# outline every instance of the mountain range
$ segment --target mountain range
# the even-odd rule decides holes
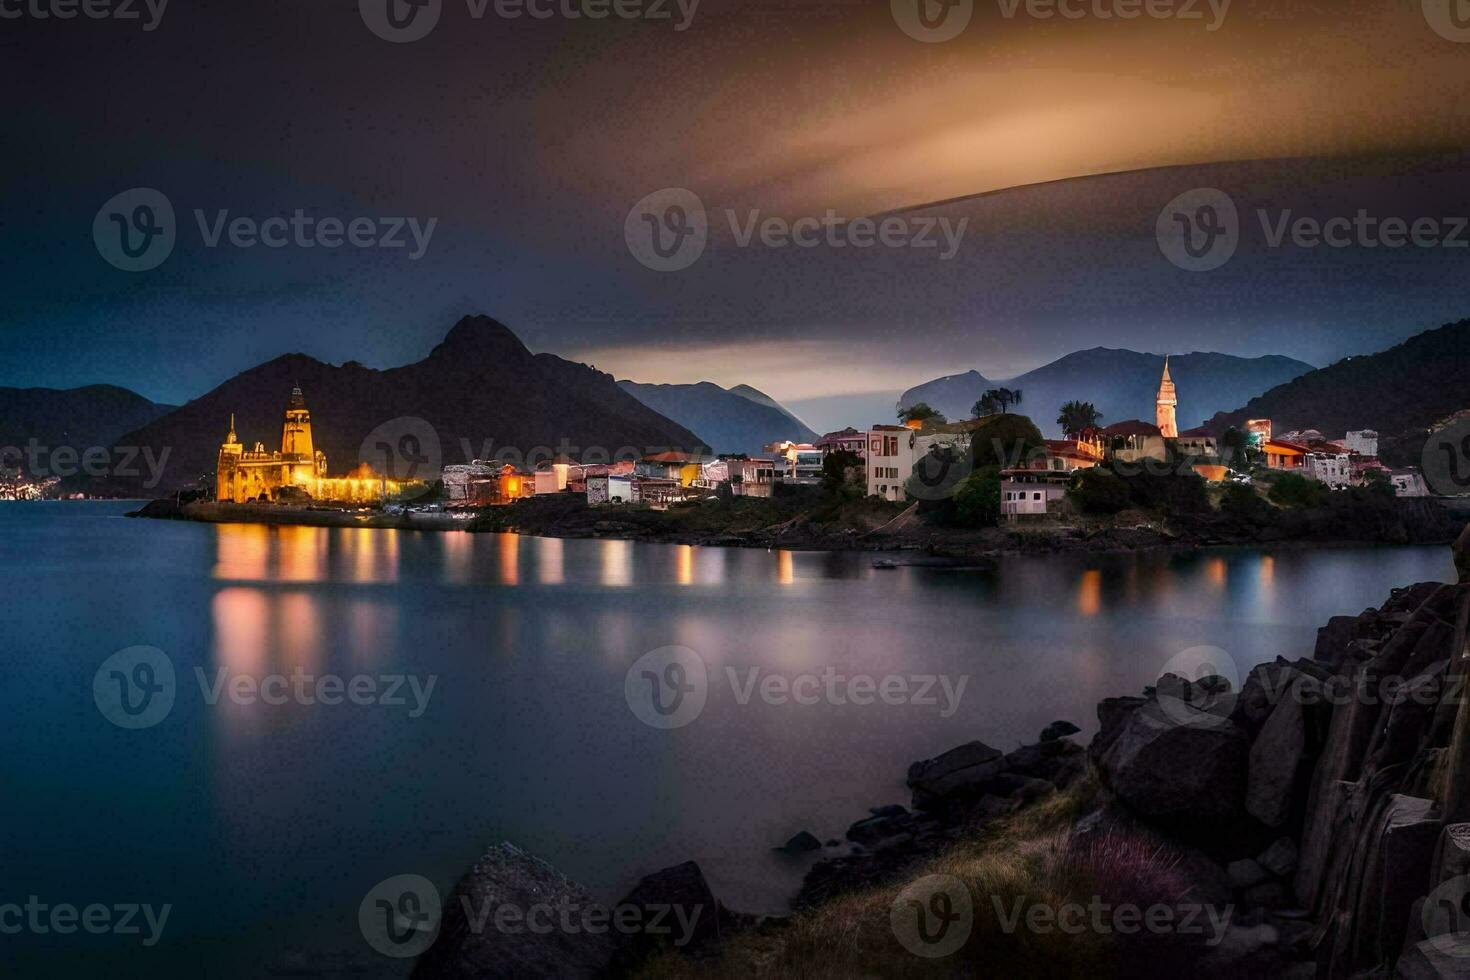
[[[72,389],[0,387],[0,447],[15,447],[23,451],[32,439],[39,448],[48,449],[65,446],[81,452],[91,447],[113,447],[125,433],[149,423],[173,410],[175,406],[155,403],[128,389],[109,385],[91,385]],[[15,465],[15,460],[5,460],[8,465]]]
[[[1417,465],[1430,426],[1470,406],[1470,320],[1462,320],[1417,335],[1383,352],[1347,358],[1270,389],[1246,402],[1243,408],[1218,414],[1206,424],[1218,433],[1252,418],[1271,418],[1276,432],[1312,428],[1333,439],[1351,430],[1374,429],[1380,433],[1380,456],[1390,465]]]
[[[813,442],[820,436],[765,393],[745,384],[726,389],[709,382],[693,384],[643,384],[623,379],[618,385],[650,408],[700,435],[714,452],[757,454],[766,445],[776,441]]]
[[[1062,405],[1073,400],[1090,402],[1100,411],[1104,425],[1136,418],[1152,422],[1155,416],[1155,399],[1164,366],[1165,356],[1099,347],[1072,353],[1018,377],[992,381],[976,371],[936,379],[903,392],[897,407],[903,409],[921,401],[952,419],[970,418],[974,404],[987,389],[1001,387],[1022,390],[1023,400],[1015,410],[1031,417],[1047,437],[1061,435],[1056,420]],[[1262,392],[1314,370],[1312,365],[1279,355],[1246,358],[1223,354],[1199,352],[1169,356],[1169,368],[1178,391],[1177,419],[1180,429],[1194,428],[1217,413],[1242,405]]]
[[[300,386],[312,418],[315,447],[326,452],[330,473],[343,473],[361,461],[380,462],[375,446],[382,441],[397,446],[406,434],[418,442],[405,451],[427,459],[422,471],[473,458],[525,459],[533,452],[606,457],[629,448],[641,454],[670,448],[695,449],[703,444],[696,434],[660,415],[620,388],[612,376],[550,354],[532,354],[506,326],[486,316],[462,318],[423,361],[380,371],[351,361],[336,366],[299,353],[284,355],[240,373],[204,395],[119,437],[119,444],[170,451],[158,487],[139,487],[134,479],[74,480],[71,487],[97,493],[166,492],[212,473],[233,413],[239,439],[249,449],[258,441],[268,450],[279,450],[283,412],[293,387]]]

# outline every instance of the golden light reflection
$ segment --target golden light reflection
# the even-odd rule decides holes
[[[1206,568],[1206,575],[1209,582],[1216,587],[1223,587],[1227,580],[1227,565],[1225,559],[1221,557],[1215,557],[1208,562]]]
[[[444,577],[446,581],[457,584],[468,584],[472,577],[472,562],[474,542],[470,534],[463,532],[450,532],[441,535],[444,564]]]
[[[1261,556],[1259,568],[1259,581],[1262,586],[1268,589],[1274,584],[1275,561],[1274,556],[1268,554]]]
[[[1089,569],[1083,573],[1079,582],[1077,606],[1080,615],[1091,617],[1098,615],[1101,609],[1102,579],[1102,571],[1097,569]]]
[[[263,581],[267,579],[270,548],[269,530],[264,524],[214,524],[217,559],[213,572],[214,578],[254,581]]]
[[[280,662],[284,671],[293,671],[298,667],[307,674],[317,674],[323,665],[327,645],[322,634],[319,609],[316,597],[308,592],[290,591],[279,595],[276,601],[276,615],[272,624],[272,633],[281,655]]]
[[[693,546],[685,544],[676,546],[675,555],[677,583],[682,586],[692,585],[694,581],[694,550]]]
[[[500,572],[499,577],[502,584],[513,586],[519,584],[519,548],[520,538],[515,535],[504,534],[499,536],[498,544],[499,566]]]
[[[227,587],[216,593],[211,604],[215,665],[226,669],[229,674],[246,674],[257,677],[265,673],[270,659],[268,632],[270,617],[269,600],[262,590],[250,587]]]
[[[560,585],[564,583],[564,542],[559,538],[538,538],[536,546],[537,574],[539,583],[545,585]]]
[[[329,530],[301,525],[285,525],[276,528],[276,538],[278,579],[297,582],[320,581],[325,578],[328,536]]]
[[[792,552],[785,550],[777,551],[777,582],[782,585],[790,585],[795,583],[794,568],[794,561]]]
[[[632,584],[632,549],[627,541],[607,539],[602,542],[601,551],[601,585],[612,587],[624,587]]]
[[[343,529],[343,543],[349,565],[348,573],[352,581],[362,583],[397,581],[398,540],[396,531],[367,528]]]

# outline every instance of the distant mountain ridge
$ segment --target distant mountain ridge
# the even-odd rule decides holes
[[[91,385],[70,389],[0,387],[0,447],[15,447],[23,452],[33,438],[38,447],[47,451],[68,446],[80,452],[93,447],[111,448],[127,432],[145,425],[173,410],[175,406],[155,403],[129,389],[110,385]],[[5,465],[15,465],[15,460],[6,459]],[[38,475],[53,475],[48,469]]]
[[[810,442],[820,438],[817,434],[767,395],[747,385],[726,389],[711,382],[691,384],[644,384],[622,379],[620,387],[652,409],[684,426],[700,433],[712,450],[718,452],[755,454],[771,442],[786,440]]]
[[[423,471],[433,479],[435,466],[505,453],[513,462],[534,451],[607,456],[628,450],[640,453],[671,448],[694,450],[705,445],[696,434],[650,409],[620,388],[611,376],[550,354],[532,354],[509,328],[486,316],[462,318],[423,361],[380,371],[351,361],[336,366],[299,353],[284,355],[240,373],[204,395],[121,437],[124,443],[170,450],[160,485],[141,489],[157,495],[212,473],[233,412],[237,434],[248,450],[258,440],[269,451],[279,450],[284,407],[293,387],[300,385],[312,417],[315,447],[326,452],[330,474],[342,474],[357,464],[368,435],[394,442],[400,433],[435,437],[438,447],[420,445],[415,453],[430,457]],[[128,481],[84,481],[75,488],[96,492],[138,492]],[[379,463],[370,451],[365,461]]]
[[[1063,404],[1072,400],[1093,402],[1105,425],[1136,418],[1152,422],[1155,412],[1155,399],[1166,356],[1100,347],[1072,353],[1012,379],[992,380],[977,371],[943,377],[904,391],[897,406],[901,409],[923,401],[952,419],[969,418],[973,406],[987,388],[1004,387],[1022,390],[1023,400],[1016,410],[1032,418],[1047,437],[1061,434],[1055,421]],[[1276,354],[1251,358],[1208,352],[1169,355],[1170,370],[1179,392],[1178,422],[1181,429],[1197,427],[1214,414],[1313,370],[1312,365]]]
[[[1252,418],[1270,418],[1277,432],[1314,427],[1329,438],[1339,438],[1349,430],[1374,429],[1380,433],[1380,456],[1391,465],[1417,464],[1429,427],[1463,409],[1470,408],[1470,320],[1463,320],[1421,333],[1380,353],[1349,357],[1268,390],[1244,403],[1244,408],[1219,413],[1208,421],[1207,426],[1218,433]]]

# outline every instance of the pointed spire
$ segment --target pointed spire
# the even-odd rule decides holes
[[[230,419],[228,436],[226,441],[229,443],[233,443],[237,442],[235,423],[235,416],[233,412],[230,415]]]
[[[1169,355],[1166,354],[1162,380],[1167,381],[1171,380],[1169,372]]]

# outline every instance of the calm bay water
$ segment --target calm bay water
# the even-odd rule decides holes
[[[871,805],[908,801],[902,778],[909,763],[976,737],[1010,750],[1056,719],[1071,719],[1092,735],[1098,699],[1140,690],[1176,652],[1203,644],[1227,649],[1239,665],[1310,654],[1317,627],[1329,617],[1381,603],[1393,587],[1454,576],[1448,548],[1007,559],[996,572],[872,568],[870,556],[369,530],[217,526],[123,519],[127,503],[0,504],[0,583],[6,596],[3,665],[7,750],[0,764],[0,902],[171,904],[161,942],[146,950],[138,937],[0,935],[2,957],[20,968],[139,975],[259,976],[300,956],[319,965],[347,955],[386,975],[402,975],[404,964],[375,956],[357,933],[358,902],[388,875],[422,873],[446,891],[487,844],[513,840],[613,902],[642,874],[693,857],[727,904],[751,911],[780,911],[806,868],[769,851],[799,829],[835,838]],[[406,684],[403,704],[208,704],[208,687],[222,676],[290,674],[435,679],[421,715]],[[93,703],[93,676],[109,654],[140,644],[164,650],[178,672],[175,706],[157,726],[129,731],[111,724]],[[930,704],[773,703],[739,685],[824,672],[839,675],[968,678],[954,713]],[[711,670],[704,712],[686,727],[661,731],[638,720],[624,695],[627,670],[645,652],[674,645],[695,650]]]

